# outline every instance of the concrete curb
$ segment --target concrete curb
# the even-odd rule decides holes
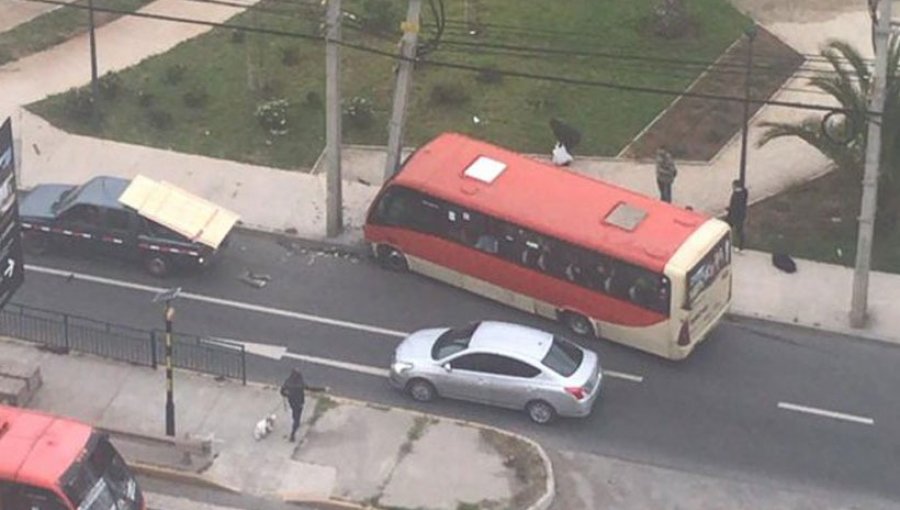
[[[266,229],[260,226],[243,224],[235,226],[234,230],[243,234],[259,238],[269,239],[281,245],[295,245],[303,248],[348,256],[366,257],[369,252],[364,242],[344,239],[319,239],[307,238],[281,231]]]
[[[201,474],[186,472],[146,463],[132,461],[127,464],[137,473],[152,478],[156,478],[183,484],[191,485],[203,488],[219,490],[235,494],[241,494],[240,490],[234,487],[213,480]]]
[[[828,328],[824,326],[791,320],[766,314],[747,312],[741,312],[729,311],[726,316],[733,319],[737,319],[736,322],[742,319],[756,320],[781,324],[814,331],[846,336],[851,336],[861,340],[900,347],[900,338],[893,338],[875,333],[870,332],[865,329],[854,329],[848,326],[842,329],[838,329]]]

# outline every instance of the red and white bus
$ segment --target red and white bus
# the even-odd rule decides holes
[[[83,423],[28,410],[0,405],[0,510],[145,510],[145,502],[135,479],[121,457],[104,434]]]
[[[370,208],[364,232],[374,256],[390,269],[415,271],[541,316],[561,321],[577,334],[601,337],[671,359],[684,359],[724,316],[731,300],[731,246],[729,226],[724,222],[455,133],[445,133],[420,148],[405,161],[402,169],[386,183]]]

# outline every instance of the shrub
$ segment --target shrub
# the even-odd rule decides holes
[[[365,0],[362,6],[363,12],[361,23],[364,30],[371,32],[394,32],[398,31],[400,19],[400,14],[396,8],[395,3],[390,0]]]
[[[305,103],[307,107],[315,109],[320,109],[323,104],[322,99],[319,93],[315,91],[309,91],[305,97]]]
[[[431,101],[436,104],[448,106],[452,106],[462,104],[469,100],[469,96],[465,90],[461,85],[456,84],[438,83],[432,88],[430,96]]]
[[[197,87],[183,94],[183,100],[185,105],[191,108],[204,108],[208,102],[209,96],[205,89]]]
[[[660,36],[669,39],[673,39],[685,35],[690,27],[690,21],[684,4],[684,0],[661,0],[654,10],[654,32]]]
[[[72,89],[64,96],[64,110],[69,117],[74,120],[85,121],[91,119],[93,112],[93,99],[89,90],[85,89]]]
[[[245,40],[246,35],[244,31],[240,30],[233,30],[231,36],[231,42],[237,44],[242,44]]]
[[[349,102],[345,104],[343,111],[344,116],[353,127],[364,129],[371,125],[374,120],[374,109],[371,101],[363,96],[354,96]]]
[[[298,65],[300,59],[299,50],[294,47],[285,47],[281,49],[281,61],[284,66],[292,67]]]
[[[148,108],[155,105],[156,101],[156,97],[151,93],[145,92],[141,89],[137,94],[138,102],[139,106],[144,108]]]
[[[502,82],[503,76],[499,70],[495,66],[491,66],[480,71],[476,76],[476,80],[482,83],[489,84],[496,84]]]
[[[119,75],[112,72],[108,72],[98,80],[98,88],[103,98],[112,100],[118,97],[119,94],[123,88],[123,80]]]
[[[277,99],[261,103],[257,108],[255,115],[263,128],[273,135],[285,135],[288,131],[288,112],[289,104],[287,100],[283,99]]]
[[[182,64],[174,64],[167,67],[164,73],[163,80],[166,84],[171,85],[175,85],[179,83],[183,80],[187,70],[186,66]]]
[[[172,127],[174,120],[171,114],[165,111],[157,109],[151,109],[147,115],[148,120],[151,126],[159,130],[166,130]]]

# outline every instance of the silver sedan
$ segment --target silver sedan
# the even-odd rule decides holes
[[[390,381],[393,386],[406,392],[417,401],[427,402],[438,396],[477,402],[526,411],[533,422],[545,424],[557,416],[583,417],[589,415],[600,390],[602,373],[597,355],[551,333],[519,325],[490,321],[485,321],[458,328],[440,328],[420,330],[408,336],[396,348],[390,371]]]

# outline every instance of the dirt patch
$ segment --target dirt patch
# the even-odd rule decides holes
[[[658,148],[665,147],[678,159],[705,161],[712,159],[732,137],[741,130],[743,115],[743,102],[683,97],[678,99],[629,147],[623,156],[643,158],[652,157]],[[794,73],[804,60],[802,56],[763,28],[760,28],[753,44],[754,64],[750,82],[750,96],[755,99],[770,98]],[[736,44],[694,84],[690,91],[698,93],[739,98],[744,98],[747,39],[743,38]],[[763,105],[753,102],[750,107],[751,117]]]

